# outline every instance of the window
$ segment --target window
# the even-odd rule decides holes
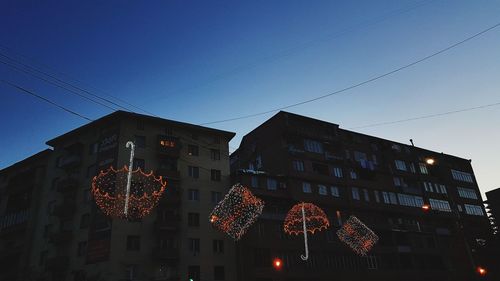
[[[423,198],[419,196],[410,195],[404,194],[398,194],[398,198],[400,205],[405,206],[411,207],[415,207],[419,208],[422,207],[423,203]]]
[[[304,149],[307,151],[317,153],[323,154],[323,144],[318,141],[306,139],[304,141]]]
[[[376,202],[379,203],[380,203],[380,198],[379,191],[374,191],[375,199]]]
[[[199,154],[199,150],[198,146],[194,145],[188,145],[188,155],[194,156],[198,156]]]
[[[359,162],[364,161],[368,160],[367,159],[367,157],[366,153],[361,152],[357,151],[354,151],[354,157],[355,161]]]
[[[97,153],[99,149],[99,143],[97,142],[95,143],[93,143],[89,145],[89,155],[92,155]]]
[[[394,205],[397,205],[398,203],[396,194],[392,192],[389,192],[390,203]]]
[[[173,134],[173,132],[172,128],[168,127],[167,127],[163,130],[165,131],[165,135],[170,136],[174,135]]]
[[[83,203],[86,204],[90,204],[92,200],[91,195],[90,189],[84,189],[83,192]]]
[[[221,155],[220,154],[220,150],[216,149],[212,149],[210,150],[211,152],[211,159],[214,160],[220,160]]]
[[[188,176],[194,178],[199,178],[199,167],[193,166],[188,166]]]
[[[270,190],[276,190],[278,184],[276,179],[268,178],[267,181],[267,189]]]
[[[77,252],[77,257],[81,257],[86,255],[87,245],[87,241],[82,241],[78,243]]]
[[[254,188],[258,188],[259,186],[258,177],[256,176],[252,176],[251,179],[251,186]]]
[[[211,201],[214,205],[215,204],[219,203],[220,200],[221,202],[222,196],[221,192],[212,191],[211,194]]]
[[[448,201],[442,200],[433,199],[429,199],[429,203],[430,203],[432,209],[441,211],[450,212],[451,212],[451,209]]]
[[[192,265],[190,266],[188,266],[188,280],[191,279],[194,281],[196,281],[200,280],[200,266],[196,266]]]
[[[224,253],[224,241],[222,240],[213,240],[213,252],[216,254],[220,254]]]
[[[196,238],[189,238],[188,240],[188,244],[189,250],[190,252],[196,255],[197,254],[200,252],[200,239]]]
[[[137,130],[139,130],[143,131],[145,129],[144,122],[141,120],[137,120],[136,124]]]
[[[145,169],[145,160],[143,159],[138,158],[134,158],[133,163],[133,168],[134,170],[140,168],[143,172]]]
[[[385,204],[390,204],[390,201],[388,192],[382,192],[383,199]]]
[[[339,190],[340,189],[336,186],[331,186],[330,189],[331,195],[335,197],[340,197]]]
[[[395,160],[395,163],[396,169],[403,171],[407,171],[407,167],[405,162],[401,160]]]
[[[132,235],[127,236],[127,243],[126,247],[127,251],[139,251],[140,249],[140,236]]]
[[[87,167],[86,176],[87,178],[94,177],[96,173],[96,166],[97,165],[93,164]]]
[[[410,170],[412,173],[416,173],[416,171],[414,163],[411,163],[409,164]]]
[[[338,178],[342,178],[343,176],[342,168],[338,167],[333,167],[332,170],[333,177],[334,176]]]
[[[360,198],[359,189],[355,187],[354,187],[351,189],[352,193],[352,198],[355,200],[360,200]]]
[[[193,201],[199,201],[199,190],[195,189],[189,189],[188,192],[188,200]]]
[[[83,229],[88,228],[88,227],[90,223],[90,214],[86,213],[81,216],[80,223],[80,229]]]
[[[351,170],[350,173],[351,179],[357,179],[358,177],[357,173],[353,170]]]
[[[138,265],[134,264],[130,264],[125,266],[125,276],[126,280],[133,280],[137,278],[138,269]]]
[[[459,187],[457,187],[458,193],[460,197],[465,198],[474,199],[478,199],[476,192],[472,189],[465,188]]]
[[[200,225],[200,217],[199,213],[188,213],[188,226],[191,227],[199,227]]]
[[[367,203],[368,202],[370,201],[369,196],[368,190],[367,189],[363,189],[364,199]]]
[[[403,180],[399,177],[393,177],[393,181],[395,186],[402,186],[402,182],[400,181]]]
[[[312,163],[312,166],[313,172],[319,174],[324,175],[328,175],[328,166],[323,164],[317,163]]]
[[[311,184],[307,182],[303,182],[302,185],[303,194],[304,193],[312,193],[311,186]]]
[[[260,155],[256,157],[255,162],[255,168],[258,169],[262,168],[263,167],[262,164],[262,158]]]
[[[419,163],[419,167],[421,175],[422,174],[428,174],[428,172],[427,165],[424,163]]]
[[[225,280],[225,275],[224,266],[214,266],[214,280]]]
[[[466,204],[464,204],[466,214],[472,215],[483,216],[484,216],[483,210],[482,210],[481,206]]]
[[[328,195],[327,187],[323,185],[318,185],[318,191],[319,195],[326,195],[324,196]]]
[[[297,160],[293,160],[292,163],[293,169],[296,171],[302,172],[306,169],[304,169],[304,165],[303,161]]]
[[[367,269],[377,269],[378,267],[378,261],[376,256],[366,256],[365,259],[366,259]]]
[[[211,170],[211,180],[214,181],[221,181],[221,172],[220,170],[212,169]]]
[[[464,172],[452,169],[451,171],[452,175],[452,178],[458,181],[460,181],[472,183],[474,182],[471,174],[469,173]]]
[[[146,146],[146,137],[144,136],[135,135],[135,139],[134,144],[137,146],[135,147],[141,148],[145,148]]]

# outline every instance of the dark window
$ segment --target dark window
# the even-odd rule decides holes
[[[221,254],[219,253],[224,253],[224,245],[223,240],[213,240],[213,252],[216,253]]]
[[[188,155],[194,156],[198,156],[199,154],[199,150],[198,146],[194,145],[188,145]]]
[[[138,158],[134,158],[133,163],[133,168],[134,170],[140,168],[144,171],[145,169],[145,160],[143,159]]]
[[[215,204],[216,204],[222,199],[222,195],[221,192],[212,191],[211,194],[211,202]]]
[[[214,266],[214,280],[225,280],[225,277],[224,266]]]
[[[196,189],[189,189],[188,192],[188,200],[193,201],[199,201],[199,191]]]
[[[199,167],[193,166],[188,166],[188,175],[193,178],[199,178]]]
[[[327,165],[317,163],[313,163],[312,166],[314,172],[320,174],[325,175],[329,175],[329,170]]]
[[[81,216],[80,225],[80,229],[83,229],[88,228],[90,221],[90,214],[86,213],[88,214],[84,214]]]
[[[200,252],[200,239],[196,238],[189,238],[188,242],[189,244],[189,251],[193,253],[194,254],[196,254]]]
[[[144,136],[135,135],[135,142],[134,142],[136,146],[136,147],[141,148],[145,148],[146,146],[146,137]]]
[[[220,160],[220,150],[216,149],[211,149],[211,159],[214,160]]]
[[[143,131],[145,129],[144,122],[141,120],[137,120],[137,130],[139,130]]]
[[[192,266],[188,266],[188,280],[191,279],[194,281],[196,281],[200,280],[200,266],[196,266],[190,265]]]
[[[99,148],[99,143],[97,142],[95,143],[93,143],[89,145],[89,155],[92,155],[97,153]]]
[[[51,189],[54,190],[56,189],[58,184],[60,180],[57,176],[56,179],[55,177],[52,181]]]
[[[86,255],[87,245],[87,241],[82,241],[78,243],[77,254],[78,257],[82,257],[82,256]]]
[[[211,172],[211,180],[216,181],[220,181],[221,179],[221,172],[220,170],[212,169]]]
[[[166,169],[170,171],[177,171],[177,160],[174,158],[168,157],[164,157],[159,159],[159,168],[162,169]]]
[[[173,134],[173,130],[171,129],[173,128],[167,127],[165,129],[165,135],[170,136],[174,135]]]
[[[127,250],[130,251],[139,251],[140,249],[140,236],[130,235],[128,236],[127,237]]]
[[[200,225],[200,217],[199,213],[188,213],[188,226],[193,227],[199,227]]]
[[[96,173],[96,166],[97,165],[93,164],[89,166],[88,167],[86,172],[86,176],[87,178],[94,177]]]

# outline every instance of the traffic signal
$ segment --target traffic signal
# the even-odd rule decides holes
[[[273,261],[273,268],[274,266],[275,270],[279,270],[278,271],[282,269],[283,263],[281,259],[279,258],[275,258]]]

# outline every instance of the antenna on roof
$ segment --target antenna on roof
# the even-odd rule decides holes
[[[415,146],[413,140],[414,139],[411,139],[409,140],[412,146]]]

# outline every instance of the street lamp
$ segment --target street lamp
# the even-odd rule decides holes
[[[429,158],[425,159],[425,162],[429,165],[433,165],[435,162],[436,161],[432,158]]]

